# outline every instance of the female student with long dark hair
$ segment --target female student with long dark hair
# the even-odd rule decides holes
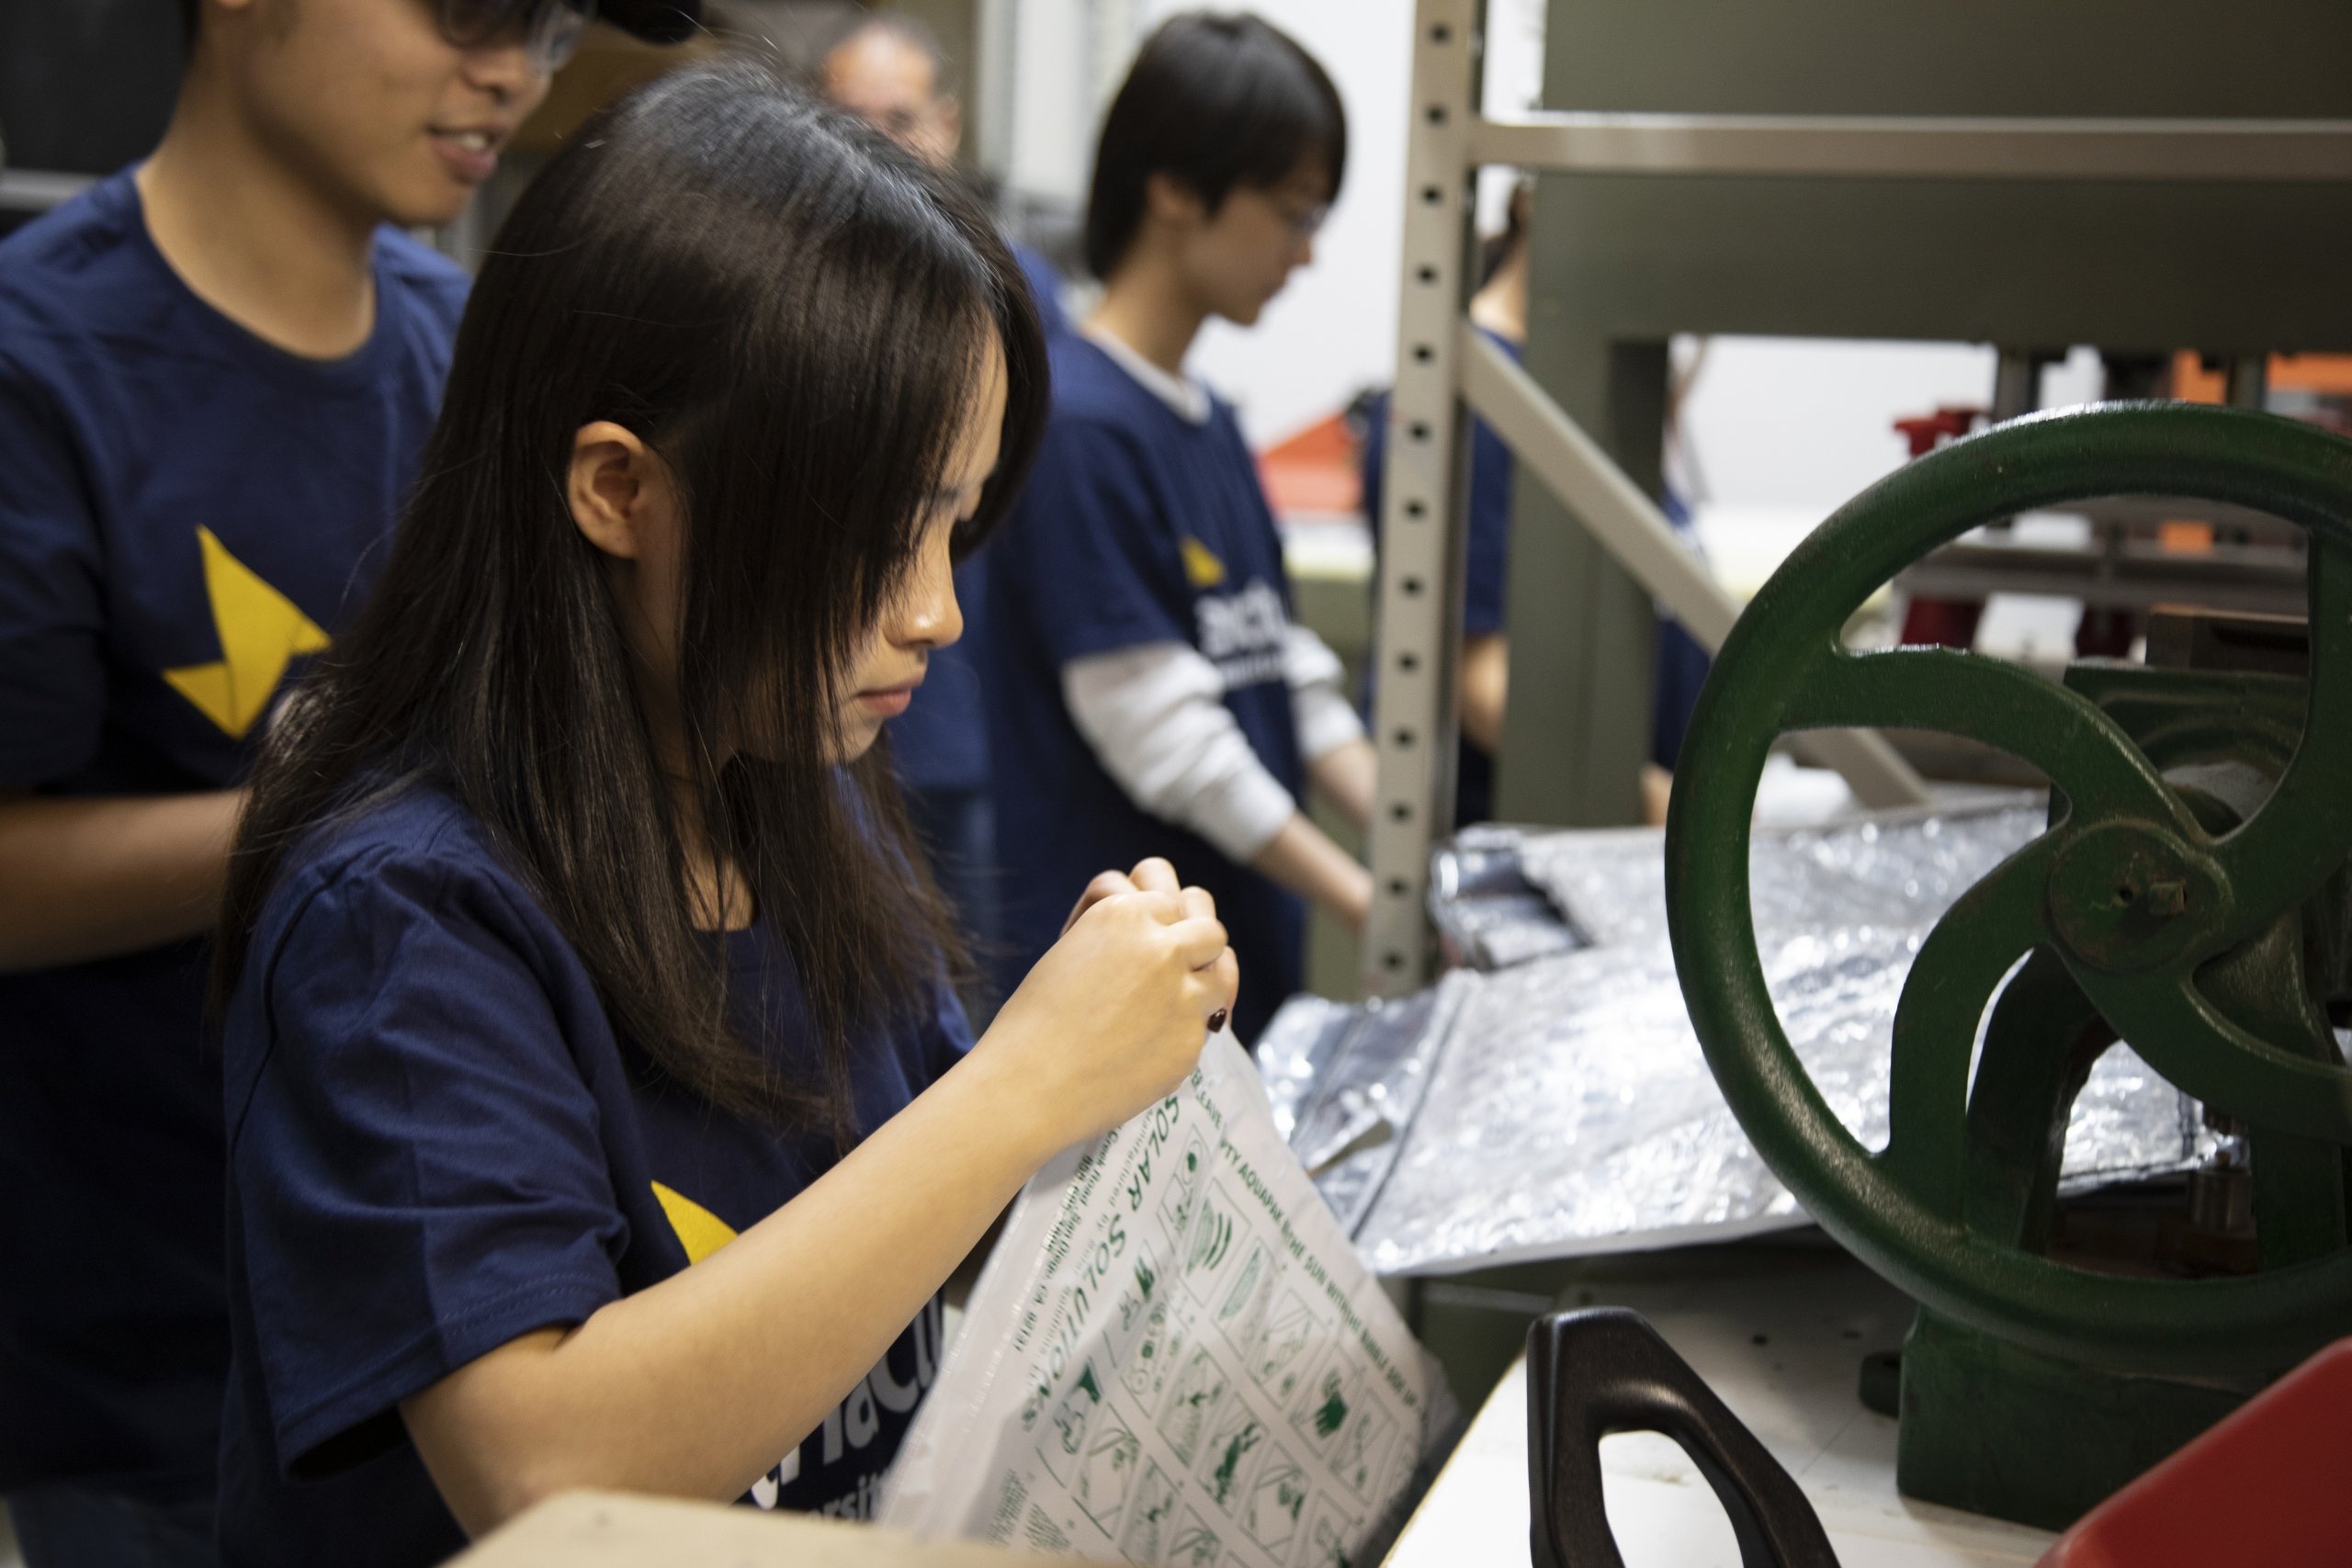
[[[1182,1080],[1237,980],[1214,910],[1159,862],[1105,879],[976,1046],[946,987],[953,942],[938,894],[921,878],[876,736],[961,624],[949,583],[954,550],[987,531],[1027,463],[1043,413],[1043,343],[1017,267],[981,211],[876,132],[739,66],[673,74],[582,129],[523,197],[477,280],[420,487],[370,605],[288,712],[242,828],[223,921],[233,1379],[224,1422],[223,1541],[230,1562],[425,1563],[550,1491],[590,1484],[861,1514],[938,1361],[935,1292],[1023,1180],[1056,1150],[1128,1117]]]

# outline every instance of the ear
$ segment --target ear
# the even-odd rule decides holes
[[[566,483],[568,507],[578,529],[597,549],[616,558],[636,560],[647,549],[649,532],[663,524],[671,497],[666,470],[656,454],[633,432],[610,421],[585,423],[576,432]]]
[[[943,95],[936,101],[935,111],[951,148],[960,146],[963,126],[962,106],[959,98],[952,95]]]
[[[1165,172],[1154,172],[1148,175],[1146,185],[1146,209],[1148,216],[1162,223],[1182,227],[1198,226],[1207,219],[1206,205],[1196,192],[1176,177]]]

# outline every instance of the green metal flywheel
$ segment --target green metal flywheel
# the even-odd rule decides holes
[[[2127,404],[2035,415],[1997,427],[1910,463],[1839,510],[1792,554],[1751,604],[1723,647],[1687,735],[1665,840],[1668,901],[1679,982],[1710,1064],[1744,1131],[1815,1219],[1882,1275],[1953,1322],[2043,1354],[2124,1373],[2268,1373],[2352,1327],[2352,1252],[2338,1241],[2285,1266],[2215,1279],[2136,1277],[2075,1267],[2024,1245],[1973,1171],[1987,1139],[2049,1136],[2048,1128],[2003,1129],[1981,1072],[1972,1098],[1971,1058],[1985,1007],[2021,958],[2039,953],[2024,980],[2067,983],[2156,1071],[2198,1100],[2327,1156],[2341,1203],[2342,1150],[2352,1144],[2352,1079],[2324,1013],[2217,1002],[2239,954],[2278,947],[2277,934],[2352,854],[2352,444],[2310,426],[2257,413],[2179,404]],[[1870,595],[1905,566],[1975,526],[2033,510],[2132,493],[2186,497],[2253,508],[2301,525],[2309,537],[2311,671],[2302,734],[2275,786],[2248,817],[2212,829],[2108,713],[2082,694],[2003,660],[1945,649],[1850,652],[1841,632]],[[1872,1152],[1849,1134],[1804,1072],[1770,998],[1750,915],[1749,845],[1752,806],[1770,747],[1788,731],[1879,726],[1939,730],[1986,744],[2036,766],[2053,782],[2053,823],[1952,906],[1918,952],[1894,1021],[1889,1144]]]

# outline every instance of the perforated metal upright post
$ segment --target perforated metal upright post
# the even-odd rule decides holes
[[[1419,0],[1416,8],[1396,377],[1390,403],[1378,595],[1374,726],[1380,779],[1368,841],[1375,890],[1363,945],[1364,989],[1376,997],[1411,989],[1425,982],[1432,957],[1425,908],[1431,841],[1451,826],[1455,786],[1455,679],[1466,531],[1467,426],[1461,401],[1458,321],[1466,301],[1473,212],[1467,133],[1476,114],[1482,0]]]

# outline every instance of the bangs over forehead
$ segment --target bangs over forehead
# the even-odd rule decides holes
[[[747,695],[741,670],[775,671],[793,703],[792,732],[829,710],[838,665],[910,563],[990,362],[1001,352],[1010,379],[1000,468],[967,533],[978,538],[999,520],[1041,434],[1045,374],[1039,332],[1017,267],[989,220],[954,186],[859,120],[781,87],[754,65],[733,63],[673,73],[581,136],[603,146],[541,176],[543,197],[509,225],[531,234],[514,252],[511,281],[486,264],[480,288],[506,289],[517,309],[495,359],[512,367],[502,401],[534,386],[551,458],[582,423],[608,418],[637,431],[670,464],[685,503],[689,538],[680,666],[697,696]],[[711,712],[722,730],[752,716]]]
[[[1091,187],[1086,229],[1087,263],[1096,277],[1106,277],[1125,255],[1142,221],[1149,175],[1165,173],[1196,194],[1214,213],[1236,186],[1272,189],[1318,164],[1329,176],[1319,199],[1335,199],[1342,184],[1347,152],[1346,114],[1337,91],[1322,66],[1288,35],[1254,16],[1203,13],[1172,17],[1147,39],[1106,117]]]

